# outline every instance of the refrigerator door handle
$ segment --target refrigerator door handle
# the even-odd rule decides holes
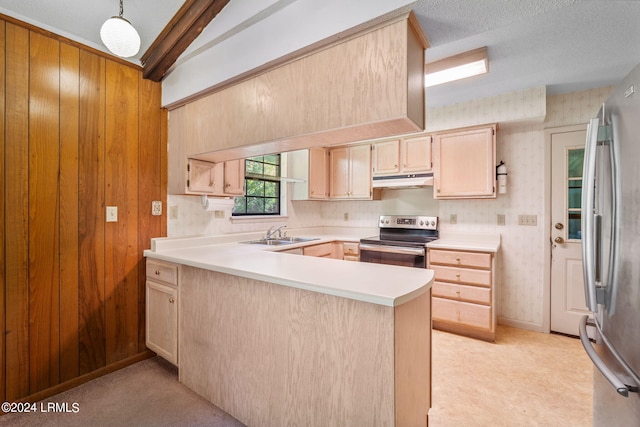
[[[586,326],[589,316],[586,315],[581,318],[579,325],[579,334],[581,342],[587,354],[595,366],[602,374],[605,378],[616,390],[619,394],[625,397],[628,397],[630,388],[621,381],[609,368],[596,352],[591,343],[586,331]]]
[[[596,152],[598,138],[599,118],[593,118],[590,121],[587,131],[587,137],[585,149],[583,176],[582,207],[583,212],[582,219],[582,235],[583,243],[582,247],[585,294],[586,305],[591,312],[597,312],[596,283],[594,275],[594,270],[595,262],[594,255],[595,249],[594,222],[594,212]]]

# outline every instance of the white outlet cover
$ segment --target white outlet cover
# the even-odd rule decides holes
[[[157,216],[163,215],[162,214],[162,202],[160,201],[152,201],[152,215]]]

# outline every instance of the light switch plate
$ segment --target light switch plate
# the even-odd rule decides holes
[[[106,209],[106,222],[116,222],[118,221],[118,217],[117,206],[107,206]]]
[[[518,225],[529,226],[536,226],[537,224],[537,215],[519,215],[518,218]]]

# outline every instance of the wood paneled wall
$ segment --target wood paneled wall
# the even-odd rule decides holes
[[[145,353],[144,267],[143,250],[149,248],[150,238],[166,235],[166,215],[151,216],[151,201],[160,199],[166,207],[167,164],[166,151],[166,112],[161,109],[161,85],[142,78],[140,67],[126,65],[49,33],[6,19],[0,21],[0,233],[0,307],[2,311],[0,322],[4,333],[0,335],[0,400],[10,401],[43,395],[119,364],[123,364]],[[106,206],[118,206],[118,222],[106,223]]]

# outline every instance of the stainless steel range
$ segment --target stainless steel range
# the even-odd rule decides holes
[[[422,216],[410,216],[382,215],[379,219],[378,226],[380,230],[379,236],[360,239],[360,262],[367,262],[425,268],[426,264],[426,244],[438,238],[438,217]]]

